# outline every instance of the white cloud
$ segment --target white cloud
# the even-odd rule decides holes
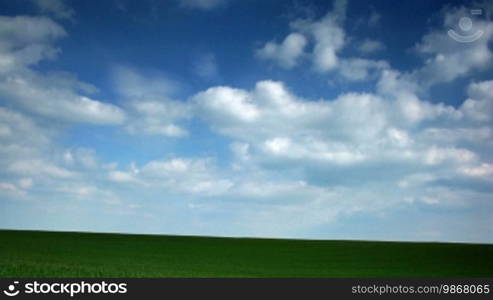
[[[293,67],[297,64],[299,59],[304,53],[304,49],[307,43],[307,39],[303,35],[299,33],[290,33],[284,40],[280,45],[274,42],[267,42],[263,48],[257,50],[257,56],[262,59],[275,61],[278,65],[284,68],[289,69]]]
[[[111,181],[123,183],[127,183],[132,182],[152,188],[160,190],[165,189],[168,193],[193,194],[207,196],[221,195],[227,192],[231,188],[233,184],[230,179],[222,178],[218,173],[211,159],[204,159],[172,158],[174,159],[149,161],[141,167],[131,166],[130,170],[124,171],[111,171],[108,176]]]
[[[143,100],[139,101],[131,101],[129,107],[134,113],[133,117],[126,126],[127,132],[134,135],[161,135],[171,137],[180,137],[188,135],[188,131],[175,123],[173,123],[180,120],[190,118],[190,111],[186,104],[172,100],[164,99],[160,101],[147,101]]]
[[[382,71],[379,81],[378,81],[377,85],[377,90],[379,94],[386,95],[393,97],[397,97],[405,95],[408,96],[414,95],[418,90],[418,84],[410,79],[408,75],[392,69]]]
[[[124,125],[125,129],[129,134],[136,135],[158,135],[172,137],[182,137],[187,135],[188,131],[177,123],[191,117],[190,107],[186,103],[179,101],[170,99],[169,95],[174,93],[178,88],[178,84],[161,74],[152,74],[148,76],[142,74],[128,67],[118,66],[113,69],[113,80],[115,87],[122,98],[125,102],[127,109],[128,117],[127,121]]]
[[[97,89],[65,74],[44,74],[29,68],[43,59],[54,58],[58,50],[51,43],[64,35],[59,26],[46,19],[2,20],[13,34],[0,35],[7,46],[0,46],[0,64],[6,66],[0,76],[0,97],[8,98],[13,109],[0,107],[0,190],[3,195],[36,195],[48,209],[70,206],[77,210],[86,202],[100,210],[107,204],[129,207],[124,213],[146,208],[161,226],[164,219],[188,218],[179,225],[215,223],[223,228],[228,224],[249,234],[268,236],[301,236],[317,227],[329,225],[340,218],[360,214],[381,216],[395,208],[417,210],[447,208],[481,207],[491,198],[490,183],[493,173],[491,154],[493,81],[480,81],[469,84],[468,98],[459,107],[422,100],[420,76],[435,63],[432,59],[416,72],[402,73],[391,69],[387,62],[340,55],[347,38],[343,28],[345,1],[339,1],[334,10],[320,20],[304,20],[293,23],[293,32],[281,44],[273,43],[270,59],[286,67],[296,66],[302,56],[311,58],[315,68],[322,72],[332,71],[348,80],[378,79],[375,93],[363,92],[347,92],[330,99],[306,99],[296,95],[281,82],[267,80],[258,82],[251,90],[222,86],[212,87],[196,94],[187,101],[171,99],[180,86],[159,72],[139,72],[126,67],[116,67],[114,73],[115,87],[121,98],[125,111],[112,104],[92,100]],[[189,133],[184,123],[192,117],[201,118],[216,134],[223,135],[218,140],[230,144],[231,160],[221,157],[220,163],[209,157],[174,157],[169,153],[166,159],[141,161],[127,165],[102,161],[94,150],[61,147],[55,138],[65,128],[52,119],[63,120],[65,112],[70,112],[74,121],[103,124],[120,124],[128,133],[138,135],[184,136]],[[425,54],[438,57],[438,48],[425,38],[418,48]],[[40,25],[39,32],[27,38],[16,22]],[[32,44],[42,44],[45,50],[30,50],[23,54],[15,52]],[[214,74],[214,67],[206,63],[199,76]],[[314,42],[314,53],[306,53],[307,46]],[[34,100],[46,103],[45,107],[36,107]],[[449,53],[443,53],[445,59],[455,57]]]
[[[93,87],[65,74],[45,74],[29,69],[29,66],[35,64],[44,59],[53,58],[58,50],[51,45],[53,41],[66,35],[65,31],[58,25],[47,18],[33,17],[0,17],[0,25],[3,29],[0,33],[0,62],[2,66],[0,73],[0,97],[6,101],[10,101],[24,109],[46,117],[58,119],[70,122],[81,122],[95,124],[118,124],[124,120],[125,114],[121,109],[114,105],[97,101],[79,93],[79,91],[92,91]]]
[[[418,83],[413,80],[409,74],[396,71],[390,69],[382,70],[377,86],[378,93],[388,100],[395,103],[395,108],[400,112],[399,117],[399,121],[415,126],[424,121],[428,121],[440,119],[448,119],[457,121],[461,119],[463,115],[462,111],[456,109],[452,106],[441,103],[434,104],[420,99],[417,94],[421,88]]]
[[[69,149],[65,151],[62,155],[62,161],[67,165],[72,167],[76,167],[84,169],[93,169],[98,168],[100,164],[97,157],[95,152],[93,149],[83,148],[78,148],[74,149]]]
[[[392,172],[399,170],[400,176],[406,176],[420,169],[440,178],[448,173],[454,174],[456,168],[464,170],[486,163],[487,158],[475,148],[461,142],[469,140],[464,136],[470,133],[488,137],[491,129],[482,124],[467,121],[462,107],[456,108],[440,103],[435,104],[419,99],[413,92],[414,85],[401,80],[401,74],[386,70],[381,76],[390,80],[379,83],[382,94],[356,93],[343,94],[334,99],[313,101],[300,98],[293,94],[280,82],[268,81],[258,82],[254,90],[248,91],[226,87],[217,87],[197,94],[192,99],[197,108],[197,115],[210,124],[215,131],[234,140],[231,149],[237,158],[232,167],[240,171],[259,169],[282,172],[301,170],[310,178],[318,178],[321,172],[328,174],[335,168],[357,177],[365,175],[355,173],[359,168],[380,173],[379,179],[391,181],[396,179]],[[488,95],[487,82],[472,83],[470,91],[477,98]],[[453,131],[462,126],[455,136],[443,137],[444,133]],[[394,171],[384,173],[381,164]]]
[[[37,7],[39,8],[41,12],[51,14],[58,18],[63,19],[72,19],[75,13],[75,11],[70,7],[66,5],[64,0],[32,0]]]
[[[488,143],[488,141],[493,141],[493,132],[492,128],[484,126],[473,128],[462,127],[456,128],[438,128],[432,127],[424,129],[420,134],[422,139],[431,141],[442,144],[454,144],[466,142],[471,144],[480,144],[484,145]]]
[[[315,42],[312,55],[313,59],[313,66],[316,71],[325,72],[335,69],[338,65],[338,52],[345,46],[345,33],[341,23],[344,21],[346,12],[346,1],[342,0],[343,1],[335,1],[334,10],[328,13],[321,19],[317,21],[303,20],[299,20],[292,23],[291,26],[303,33],[310,35],[314,38]]]
[[[465,163],[472,162],[477,160],[477,155],[471,151],[466,149],[445,148],[441,148],[434,146],[432,146],[424,153],[423,160],[427,165],[434,165],[443,163],[448,161],[449,162]]]
[[[259,112],[253,104],[248,93],[244,91],[227,87],[213,87],[194,96],[193,100],[196,104],[198,114],[207,118],[210,114],[210,118],[215,122],[224,123],[226,124],[230,122],[252,122],[258,118]]]
[[[7,124],[10,134],[0,137],[0,178],[9,178],[8,186],[16,188],[6,196],[21,196],[26,200],[46,199],[43,203],[48,207],[52,207],[57,200],[63,198],[64,203],[69,202],[73,199],[91,199],[95,197],[102,202],[107,201],[109,194],[91,186],[100,182],[103,167],[94,150],[82,148],[66,149],[58,143],[58,137],[65,128],[56,122],[47,122],[43,119],[31,117],[16,111],[0,107],[0,127]]]
[[[298,64],[301,57],[307,57],[312,59],[313,70],[323,73],[333,71],[337,71],[339,76],[346,80],[353,81],[361,81],[377,78],[380,72],[390,68],[389,64],[383,60],[373,60],[355,57],[341,57],[340,53],[346,45],[348,39],[343,26],[346,17],[347,1],[343,0],[336,0],[334,4],[333,10],[328,12],[325,16],[317,20],[305,19],[299,19],[291,22],[290,26],[294,31],[287,36],[280,45],[272,41],[265,44],[263,48],[257,50],[257,57],[266,60],[273,60],[280,66],[286,69],[292,68]],[[365,39],[358,45],[357,50],[364,55],[371,54],[386,48],[381,42],[370,39]],[[375,13],[371,17],[372,27],[378,23],[379,15]],[[309,43],[313,43],[313,47],[309,48],[312,51],[304,52]]]
[[[334,100],[309,101],[296,97],[281,82],[267,81],[257,82],[255,89],[250,92],[226,87],[212,88],[205,92],[199,93],[193,98],[200,110],[200,116],[210,122],[211,126],[221,133],[243,139],[249,142],[260,142],[272,138],[293,136],[293,138],[306,137],[331,137],[340,140],[351,137],[370,138],[385,126],[385,105],[379,97],[369,94],[350,93],[342,95]],[[368,127],[367,123],[372,123],[372,128]]]
[[[69,122],[77,122],[93,124],[119,124],[123,122],[125,118],[125,112],[120,108],[112,104],[102,102],[79,94],[72,89],[58,84],[55,77],[41,75],[31,71],[27,71],[11,74],[7,77],[0,78],[0,96],[20,106],[24,109],[43,116],[57,119]]]
[[[492,120],[493,110],[493,80],[476,83],[472,83],[469,87],[468,92],[469,98],[461,105],[461,110],[465,115],[473,120],[478,121],[486,122]]]
[[[318,226],[325,226],[333,224],[342,217],[357,214],[363,211],[370,215],[396,205],[396,196],[391,192],[383,194],[377,190],[383,187],[375,187],[367,189],[358,189],[342,187],[329,188],[310,185],[303,181],[286,181],[271,183],[253,182],[242,187],[249,199],[257,199],[261,200],[270,199],[270,201],[261,202],[257,205],[239,206],[242,212],[240,216],[241,224],[249,229],[250,233],[257,236],[297,236],[297,232],[302,232]]]
[[[385,61],[381,60],[373,60],[358,58],[352,58],[350,59],[344,59],[340,61],[339,72],[341,76],[349,80],[354,81],[368,80],[370,78],[377,78],[378,72],[389,68],[389,64]]]
[[[43,120],[37,120],[15,111],[0,107],[0,124],[7,124],[10,131],[9,135],[0,137],[0,177],[9,178],[10,184],[14,185],[18,191],[17,195],[21,195],[27,199],[38,193],[40,189],[51,194],[56,186],[66,184],[70,181],[80,178],[82,173],[95,169],[92,165],[94,153],[80,150],[66,153],[73,153],[71,166],[64,159],[57,160],[58,152],[62,153],[60,145],[56,141],[60,133],[64,128]],[[83,167],[87,165],[90,169]]]
[[[67,35],[65,30],[59,25],[47,18],[43,17],[32,17],[22,16],[12,17],[0,16],[0,28],[3,28],[0,32],[0,76],[23,67],[35,64],[44,59],[51,59],[55,57],[60,50],[52,46],[52,42]]]
[[[435,175],[430,173],[413,173],[411,174],[406,176],[398,182],[398,186],[401,188],[407,188],[419,186],[433,181],[438,179],[439,178]]]
[[[130,172],[118,171],[111,171],[110,173],[109,171],[108,178],[112,181],[122,183],[126,183],[133,182],[137,181],[134,174]]]
[[[463,43],[456,41],[449,36],[447,32],[451,28],[457,28],[460,18],[469,14],[469,9],[465,7],[455,8],[445,12],[443,28],[433,30],[422,38],[422,41],[416,45],[416,51],[427,58],[423,67],[413,72],[413,78],[421,84],[428,87],[435,84],[450,82],[457,78],[465,76],[475,71],[486,70],[492,66],[493,62],[493,54],[489,48],[489,44],[493,38],[493,22],[479,18],[473,20],[475,31],[482,31],[483,34],[481,38],[471,43]]]
[[[485,177],[491,179],[489,180],[493,179],[493,164],[487,163],[483,163],[481,164],[476,166],[464,167],[459,170],[462,173],[468,176],[479,177]]]
[[[261,59],[274,61],[283,68],[287,69],[291,69],[299,63],[301,57],[306,56],[312,59],[313,69],[319,72],[327,72],[336,68],[339,62],[338,53],[345,45],[345,32],[341,25],[345,19],[347,0],[335,0],[333,10],[328,12],[324,17],[319,20],[303,19],[295,20],[290,24],[293,31],[285,38],[281,44],[271,41],[266,43],[262,48],[257,50],[256,55]],[[312,53],[305,53],[304,49],[310,41],[309,38],[313,40],[314,44]]]
[[[195,161],[183,159],[172,159],[165,161],[153,161],[146,164],[143,168],[144,173],[146,173],[160,176],[173,177],[176,175],[189,173],[192,169],[195,171],[206,171],[206,161]]]
[[[55,165],[48,161],[36,160],[25,160],[13,162],[8,168],[9,171],[23,176],[48,176],[56,178],[63,178],[61,179],[70,178],[76,176],[76,173]]]
[[[35,121],[20,113],[10,109],[0,107],[0,127],[4,129],[5,134],[0,135],[0,140],[2,141],[3,149],[4,151],[9,143],[16,144],[22,147],[33,148],[29,150],[35,151],[41,147],[49,145],[51,138],[54,133],[52,130],[40,127]]]

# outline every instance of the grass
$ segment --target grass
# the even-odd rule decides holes
[[[81,233],[20,231],[0,230],[0,277],[270,277],[493,277],[493,245],[479,244],[340,241],[225,238]]]

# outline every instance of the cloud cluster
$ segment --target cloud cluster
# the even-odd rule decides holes
[[[0,34],[1,45],[0,50],[0,99],[12,102],[12,104],[30,112],[46,117],[69,122],[77,122],[97,124],[121,124],[125,118],[125,112],[114,105],[96,100],[84,95],[94,90],[92,86],[81,82],[65,73],[43,73],[30,68],[42,60],[53,59],[60,50],[51,45],[54,41],[67,35],[64,29],[53,21],[44,17],[0,17],[0,26],[2,30]]]
[[[364,40],[356,42],[363,57],[346,57],[343,51],[349,39],[344,28],[347,1],[336,1],[333,10],[318,20],[308,19],[291,22],[292,31],[280,42],[270,41],[257,51],[256,56],[290,70],[308,59],[318,76],[334,72],[348,81],[374,80],[376,88],[370,92],[344,92],[332,98],[309,99],[299,96],[281,81],[261,80],[251,90],[225,85],[211,87],[195,93],[185,100],[172,99],[180,85],[163,73],[142,72],[126,66],[114,66],[112,71],[113,87],[120,100],[120,105],[96,100],[97,88],[63,72],[42,72],[32,67],[41,61],[55,58],[60,52],[53,42],[68,35],[60,25],[44,17],[0,17],[0,144],[0,194],[2,198],[45,199],[43,206],[57,212],[83,207],[96,216],[127,216],[140,221],[169,225],[180,218],[179,223],[193,229],[210,227],[208,234],[226,231],[224,224],[230,224],[232,232],[263,236],[301,236],[315,228],[357,215],[381,216],[399,209],[425,211],[491,211],[493,172],[493,80],[470,81],[466,88],[466,98],[457,106],[425,98],[430,87],[473,74],[491,64],[490,42],[493,32],[490,21],[477,22],[484,33],[484,39],[473,45],[451,44],[443,28],[430,31],[414,49],[425,58],[423,64],[410,71],[394,70],[388,61],[367,58],[385,47],[377,40]],[[112,161],[102,159],[94,149],[62,145],[57,138],[74,124],[97,125],[113,125],[117,132],[140,136],[181,137],[183,143],[198,136],[190,120],[206,127],[203,134],[222,151],[220,156],[193,150],[190,155],[166,153],[146,160]],[[215,56],[208,56],[194,69],[200,77],[209,78],[217,75]],[[212,9],[223,1],[184,1],[189,7]],[[444,26],[449,26],[460,13],[461,9],[446,12]],[[376,27],[380,16],[374,11],[368,23]],[[483,229],[482,240],[492,229]]]
[[[0,38],[2,42],[0,46],[0,72],[3,74],[17,70],[27,66],[35,64],[44,59],[51,59],[55,57],[60,50],[52,46],[52,42],[67,35],[65,30],[59,25],[47,18],[43,17],[28,17],[24,16],[10,17],[0,16],[0,25],[2,29],[0,33]]]
[[[299,19],[291,22],[290,27],[294,31],[287,36],[282,43],[268,42],[262,48],[257,50],[257,57],[264,60],[271,60],[283,68],[290,69],[301,63],[300,58],[307,57],[311,60],[313,70],[319,73],[337,72],[340,77],[350,81],[359,81],[371,79],[375,79],[380,71],[390,67],[386,61],[355,57],[341,57],[341,53],[349,42],[344,26],[348,4],[346,0],[338,0],[334,2],[333,10],[318,20],[306,19]],[[358,43],[357,50],[364,55],[369,55],[385,48],[381,41],[366,39]],[[376,26],[380,18],[377,13],[373,12],[368,21],[370,26]],[[312,51],[307,53],[304,49],[308,44],[313,44]]]
[[[448,162],[459,163],[470,163],[477,159],[476,155],[470,150],[441,145],[428,135],[426,140],[420,136],[427,132],[452,128],[457,129],[464,125],[463,131],[484,130],[483,126],[488,126],[486,115],[490,114],[491,97],[484,92],[490,88],[490,81],[472,84],[470,88],[470,94],[475,94],[476,99],[468,99],[457,109],[442,103],[434,104],[421,100],[415,94],[401,94],[402,90],[397,90],[391,95],[383,95],[364,93],[349,93],[340,95],[337,99],[312,101],[295,96],[281,82],[263,81],[258,83],[253,91],[247,91],[224,87],[211,88],[194,96],[193,100],[198,108],[200,116],[218,132],[241,142],[248,143],[248,149],[266,161],[284,161],[304,165],[312,163],[317,166],[326,165],[340,165],[392,161],[413,164],[432,165]]]
[[[55,71],[41,71],[35,66],[41,62],[55,59],[62,51],[54,45],[56,41],[69,35],[59,24],[45,17],[31,17],[27,16],[7,17],[1,16],[0,21],[0,123],[0,193],[2,200],[1,205],[10,205],[3,200],[20,197],[25,200],[29,200],[34,208],[40,199],[53,201],[42,206],[47,209],[57,210],[65,206],[60,200],[70,201],[76,199],[101,199],[103,203],[111,198],[112,203],[116,203],[112,193],[99,187],[98,174],[103,167],[97,160],[91,150],[77,149],[64,149],[59,140],[68,128],[77,125],[120,125],[126,120],[126,114],[123,109],[113,104],[97,100],[91,97],[98,91],[94,86],[80,81],[73,74]]]
[[[113,170],[108,173],[109,180],[119,183],[130,184],[135,184],[149,188],[153,188],[157,190],[165,190],[169,195],[173,193],[199,195],[202,197],[220,195],[227,191],[232,185],[232,181],[220,177],[217,173],[216,167],[211,159],[198,159],[174,158],[174,159],[150,161],[140,167],[136,166],[133,162],[126,170]]]
[[[129,115],[128,119],[124,126],[126,130],[129,134],[136,135],[142,134],[149,135],[159,135],[171,137],[180,137],[188,135],[188,131],[177,123],[181,120],[186,119],[191,117],[190,110],[187,104],[168,98],[168,95],[172,94],[176,91],[178,84],[161,74],[153,76],[145,76],[125,66],[116,66],[113,72],[113,79],[115,87],[120,97],[125,101]]]
[[[165,189],[169,192],[222,199],[220,207],[243,211],[236,218],[249,221],[244,229],[257,235],[278,235],[333,222],[342,217],[360,213],[371,214],[402,206],[417,205],[453,208],[460,208],[486,203],[491,194],[491,189],[478,188],[492,181],[491,144],[486,142],[491,138],[491,122],[478,114],[482,111],[491,116],[491,81],[472,83],[469,88],[469,98],[458,108],[441,103],[436,104],[422,100],[413,92],[413,85],[400,81],[399,73],[388,72],[382,74],[379,93],[348,93],[339,95],[336,99],[309,100],[295,95],[280,82],[262,80],[250,91],[224,86],[214,87],[193,96],[190,101],[196,115],[209,125],[217,133],[231,138],[234,160],[229,168],[218,169],[212,159],[195,159],[179,158],[149,162],[140,167],[132,165],[127,170],[114,170],[109,173],[109,179],[115,182]],[[191,205],[195,211],[218,206],[210,203]],[[468,188],[457,188],[464,182],[470,183]],[[295,223],[286,220],[297,219]]]
[[[291,27],[313,37],[315,43],[312,56],[314,69],[320,72],[326,72],[332,70],[337,67],[339,59],[338,56],[338,52],[345,46],[345,32],[341,25],[345,19],[347,3],[347,0],[338,0],[334,2],[334,7],[333,11],[327,13],[322,19],[314,21],[308,20],[298,20],[292,23]]]
[[[431,31],[423,37],[421,42],[416,45],[415,50],[426,58],[424,65],[412,74],[414,80],[427,87],[436,84],[450,82],[460,77],[464,77],[474,71],[487,70],[493,65],[493,54],[490,49],[489,45],[493,39],[493,24],[489,19],[474,18],[473,22],[474,26],[473,30],[483,32],[481,38],[472,43],[460,43],[451,38],[447,33],[450,28],[456,28],[460,21],[460,18],[469,14],[469,8],[464,7],[460,7],[445,11],[444,18],[443,27]],[[493,9],[491,6],[486,6],[485,14],[489,15]]]

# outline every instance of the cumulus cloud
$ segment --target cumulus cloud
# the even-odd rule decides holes
[[[299,64],[301,56],[311,58],[313,69],[318,72],[324,73],[337,71],[337,74],[342,78],[349,81],[360,81],[372,79],[376,79],[381,71],[391,67],[385,60],[376,60],[354,57],[341,57],[340,53],[346,45],[348,38],[343,25],[346,17],[347,1],[342,0],[334,1],[333,10],[328,12],[325,16],[317,20],[307,19],[299,19],[291,22],[290,26],[295,32],[290,33],[281,44],[276,43],[272,41],[265,44],[262,48],[257,50],[256,54],[258,58],[265,60],[271,60],[277,63],[281,68],[290,69]],[[386,48],[380,41],[366,39],[359,43],[357,50],[364,55],[368,55]],[[379,15],[374,13],[371,20],[373,27],[378,21]],[[313,44],[312,50],[305,53],[305,48],[309,43]]]
[[[344,79],[351,81],[361,81],[375,78],[384,70],[391,70],[389,63],[383,60],[374,60],[356,57],[345,57],[342,52],[348,41],[355,37],[348,37],[344,25],[347,1],[334,1],[334,9],[318,20],[308,19],[301,19],[293,21],[290,25],[293,32],[280,44],[270,42],[256,52],[259,58],[272,60],[282,67],[288,69],[296,65],[302,55],[311,58],[314,70],[323,73],[336,71]],[[472,43],[460,43],[451,38],[448,34],[448,29],[457,27],[461,17],[468,14],[469,9],[463,6],[458,8],[450,8],[443,11],[443,27],[432,29],[413,49],[425,59],[422,66],[406,73],[402,78],[419,86],[422,92],[437,84],[449,82],[477,71],[487,70],[493,64],[493,55],[489,47],[491,41],[493,37],[493,23],[490,18],[490,6],[485,6],[485,12],[486,18],[473,20],[474,30],[483,32],[480,39]],[[364,39],[357,43],[356,49],[361,55],[365,56],[378,52],[385,48],[384,44],[379,41],[371,39]],[[368,21],[368,26],[374,26],[378,24],[380,16],[377,12],[373,11]],[[306,52],[302,50],[313,42],[313,50]]]
[[[290,33],[284,40],[280,45],[274,42],[269,42],[265,44],[265,46],[257,51],[257,56],[262,59],[275,61],[278,65],[284,68],[288,69],[294,67],[297,63],[299,59],[304,53],[304,49],[307,43],[307,39],[302,35],[298,33]]]
[[[338,66],[338,52],[344,47],[346,35],[342,25],[345,19],[347,4],[347,0],[338,0],[334,2],[333,11],[328,12],[324,17],[317,21],[307,20],[299,20],[292,22],[291,26],[303,33],[312,36],[315,41],[315,43],[312,55],[313,59],[313,66],[316,71],[325,72],[332,70]]]
[[[462,129],[467,132],[475,130],[489,132],[483,125],[470,123],[467,115],[462,112],[468,105],[466,100],[463,106],[456,108],[441,103],[435,104],[421,100],[413,93],[404,94],[380,95],[364,93],[351,93],[343,94],[332,100],[311,101],[295,96],[280,82],[264,81],[258,83],[253,91],[248,91],[224,87],[212,88],[196,95],[193,99],[203,119],[209,123],[214,130],[237,141],[232,148],[237,157],[252,163],[273,167],[301,167],[311,172],[321,168],[335,166],[363,166],[378,169],[380,164],[393,164],[405,170],[402,165],[420,165],[424,170],[438,165],[445,168],[452,166],[476,166],[483,159],[474,150],[450,141],[436,139],[432,133],[461,126],[470,126]],[[478,84],[472,84],[470,90],[477,88]]]
[[[331,222],[338,218],[360,212],[384,211],[390,207],[413,205],[436,206],[454,208],[475,205],[491,197],[491,190],[477,189],[470,183],[466,189],[460,185],[465,180],[481,186],[481,182],[490,182],[492,177],[491,158],[487,149],[493,150],[493,144],[487,142],[492,132],[490,119],[491,81],[472,82],[468,88],[468,98],[459,107],[426,101],[417,96],[418,86],[409,75],[385,68],[378,76],[377,93],[344,93],[333,99],[309,100],[295,95],[282,82],[260,81],[251,91],[224,86],[211,88],[194,96],[191,100],[196,109],[196,114],[210,125],[216,132],[234,140],[230,148],[235,158],[231,171],[239,176],[230,176],[231,187],[223,191],[222,197],[257,199],[265,201],[260,211],[254,204],[245,209],[243,217],[259,225],[248,228],[258,234],[278,234]],[[294,218],[299,221],[295,225],[285,221]],[[268,229],[261,230],[260,225]]]
[[[221,133],[251,141],[265,141],[269,138],[292,136],[308,137],[313,136],[332,136],[340,140],[351,136],[372,137],[372,133],[379,130],[385,119],[383,115],[385,106],[381,99],[375,95],[351,93],[343,95],[332,101],[325,100],[315,101],[308,101],[292,94],[281,82],[269,81],[260,81],[252,92],[226,87],[216,87],[197,94],[192,98],[199,112],[200,116],[209,122],[214,129]],[[366,122],[373,122],[373,128],[366,128]]]
[[[383,60],[373,60],[358,58],[353,58],[349,59],[343,59],[340,63],[339,72],[342,77],[351,81],[356,81],[367,80],[371,78],[376,79],[381,71],[389,68],[389,64]]]
[[[273,41],[268,42],[261,48],[256,51],[257,57],[264,60],[271,60],[275,62],[283,68],[290,69],[297,65],[301,57],[305,55],[305,48],[312,38],[314,44],[312,53],[306,53],[306,56],[311,58],[314,70],[322,73],[335,69],[338,65],[338,52],[345,46],[345,32],[342,26],[345,19],[347,3],[347,0],[335,0],[333,10],[328,12],[325,16],[318,20],[306,19],[300,19],[293,21],[290,25],[293,30],[280,44]]]
[[[493,108],[493,80],[473,83],[469,86],[468,92],[469,98],[463,103],[461,107],[461,111],[472,120],[486,122],[492,120]]]

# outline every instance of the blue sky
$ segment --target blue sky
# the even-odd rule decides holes
[[[0,228],[295,238],[493,242],[493,35],[492,6],[489,2],[451,1],[265,1],[211,0],[127,1],[0,0]],[[479,39],[465,44],[449,37],[449,29],[465,36],[481,31]],[[472,29],[458,26],[467,18],[472,21]],[[481,15],[471,15],[471,9],[481,9]]]

